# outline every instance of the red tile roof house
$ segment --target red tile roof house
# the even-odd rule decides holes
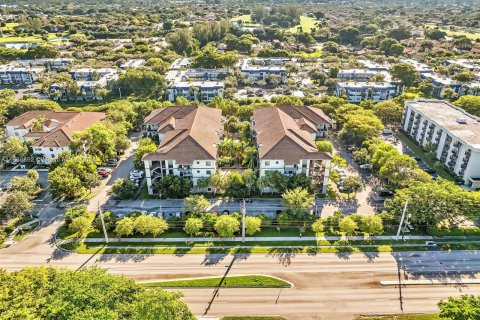
[[[6,132],[7,136],[14,136],[19,138],[23,141],[32,141],[32,149],[34,154],[40,156],[36,163],[48,164],[63,151],[70,150],[70,146],[75,132],[82,131],[88,128],[95,123],[102,121],[106,119],[106,114],[101,112],[84,112],[62,111],[36,110],[27,112],[13,119],[6,124]],[[42,129],[38,131],[34,130],[33,125],[37,119],[42,119],[39,117],[43,117]]]
[[[149,194],[153,194],[153,185],[154,181],[169,174],[192,179],[194,191],[197,189],[197,182],[199,178],[207,178],[216,171],[217,149],[223,134],[223,118],[221,110],[207,107],[193,106],[179,106],[177,107],[167,107],[154,110],[144,121],[144,128],[149,136],[157,137],[160,142],[157,152],[144,155],[143,159],[144,163],[148,190]]]
[[[287,176],[295,174],[304,173],[322,185],[321,193],[327,193],[330,163],[332,158],[330,154],[318,151],[315,145],[315,139],[326,136],[326,131],[332,127],[332,121],[319,109],[308,107],[299,107],[286,106],[282,107],[270,107],[253,110],[252,127],[259,154],[259,177],[265,176],[267,171],[278,171]]]

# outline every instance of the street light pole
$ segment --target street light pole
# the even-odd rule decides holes
[[[245,199],[242,199],[241,204],[242,222],[242,243],[246,242],[245,241],[245,233],[246,215],[246,210]]]
[[[98,204],[100,219],[101,219],[102,227],[105,239],[105,241],[108,245],[109,241],[108,236],[105,225],[104,216],[101,208],[100,203]]]
[[[408,199],[405,204],[404,209],[402,214],[400,224],[396,235],[396,239],[398,242],[399,235],[401,230],[403,226],[406,213],[408,205]]]

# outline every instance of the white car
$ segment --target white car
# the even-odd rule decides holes
[[[370,164],[362,164],[358,167],[361,169],[368,170],[372,170],[373,168],[374,167]]]
[[[144,172],[140,170],[135,170],[130,172],[130,180],[135,179],[142,179],[144,175]]]

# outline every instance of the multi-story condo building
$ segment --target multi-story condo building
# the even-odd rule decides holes
[[[136,69],[140,67],[146,63],[145,59],[132,59],[128,60],[119,67],[123,70],[126,70],[130,68],[132,69]]]
[[[435,147],[437,159],[458,176],[468,185],[474,188],[480,188],[480,118],[472,115],[446,101],[438,100],[428,100],[418,99],[414,101],[406,101],[401,126],[404,131],[418,143],[423,146],[430,144]]]
[[[17,63],[22,66],[27,67],[36,67],[41,66],[51,70],[56,70],[68,67],[70,65],[74,62],[74,59],[70,58],[44,58],[42,59],[20,60],[15,63]]]
[[[186,178],[192,179],[194,190],[198,190],[197,179],[210,177],[216,171],[217,147],[223,134],[223,119],[221,110],[212,108],[195,106],[185,106],[183,107],[167,107],[154,110],[150,115],[146,117],[143,126],[147,135],[159,140],[159,146],[157,152],[146,154],[143,158],[145,166],[147,185],[149,194],[153,194],[153,184],[155,180],[170,174]]]
[[[376,71],[388,71],[390,67],[390,65],[388,64],[382,64],[378,63],[368,60],[358,60],[359,63],[363,65],[366,69]]]
[[[380,71],[363,69],[345,69],[343,70],[339,70],[337,77],[339,80],[344,81],[354,80],[361,81],[366,81],[373,77],[374,76],[380,73]]]
[[[432,67],[428,65],[417,61],[418,60],[408,59],[401,59],[401,62],[406,63],[412,66],[421,74],[429,73],[433,73],[433,69]]]
[[[5,65],[0,67],[0,84],[32,84],[37,81],[37,79],[44,73],[44,68],[40,67],[24,67],[12,64],[8,64],[10,65]]]
[[[445,65],[448,66],[453,64],[456,65],[460,66],[471,71],[480,71],[480,59],[451,59],[445,61]]]
[[[192,62],[192,58],[178,58],[173,62],[169,68],[170,72],[172,70],[179,70],[189,68]]]
[[[259,154],[259,174],[261,178],[269,171],[278,171],[287,176],[303,173],[321,185],[323,194],[327,192],[331,155],[317,150],[313,135],[317,135],[312,131],[321,130],[326,125],[331,127],[331,122],[320,110],[309,107],[289,107],[272,107],[253,110],[252,123],[252,128]]]
[[[211,102],[216,97],[223,97],[224,87],[224,83],[215,81],[194,81],[190,82],[184,81],[170,83],[167,89],[167,97],[169,101],[175,101],[177,97],[183,97],[191,101],[197,100],[206,103]]]
[[[280,82],[282,83],[286,81],[286,69],[283,65],[290,59],[278,58],[248,58],[240,61],[238,65],[241,72],[244,73],[251,79],[255,82],[258,81],[262,81],[266,79],[268,75],[278,75],[280,78]]]
[[[462,83],[461,83],[450,78],[444,77],[434,73],[425,73],[420,75],[422,76],[420,77],[430,79],[433,85],[433,90],[432,95],[442,98],[445,96],[445,89],[450,88],[454,90],[458,95],[462,95]]]
[[[74,69],[69,72],[73,79],[79,81],[95,81],[101,78],[117,78],[118,76],[117,69],[113,68],[101,68],[97,69],[89,68],[77,68],[79,69]]]
[[[349,102],[352,103],[358,103],[364,100],[372,100],[376,102],[380,102],[388,100],[393,98],[397,92],[397,88],[395,85],[385,82],[336,82],[336,96],[346,95]]]
[[[70,150],[70,145],[73,139],[73,133],[85,130],[95,123],[102,121],[106,118],[106,114],[101,112],[84,112],[40,110],[38,111],[29,111],[13,119],[6,124],[6,133],[9,137],[14,136],[19,138],[23,141],[30,142],[34,154],[40,157],[36,160],[40,164],[49,164],[54,159],[63,151]]]

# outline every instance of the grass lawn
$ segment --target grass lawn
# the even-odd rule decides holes
[[[12,31],[14,27],[15,27],[20,24],[18,23],[5,23],[5,26],[0,28],[3,30],[1,31],[7,32]]]
[[[42,43],[44,42],[41,36],[31,36],[19,37],[13,36],[9,36],[7,37],[0,37],[0,43],[25,43],[38,42]],[[54,33],[49,33],[48,36],[48,40],[54,40],[58,38],[60,38]]]
[[[111,102],[115,101],[115,99],[103,99],[105,100],[97,101],[98,100],[92,101],[57,101],[58,104],[64,109],[66,109],[70,107],[78,108],[97,107],[104,105]]]
[[[199,287],[217,287],[219,286],[224,287],[259,288],[266,287],[270,288],[291,287],[289,283],[279,279],[267,276],[253,275],[249,275],[247,276],[229,276],[225,278],[219,277],[199,279],[176,280],[147,283],[143,283],[142,285],[148,288],[167,287],[180,287],[184,288]]]
[[[473,40],[480,39],[480,33],[476,32],[468,32],[460,30],[451,30],[447,28],[445,28],[439,27],[440,30],[445,32],[447,35],[452,37],[455,36],[465,36]],[[426,24],[426,27],[429,28],[433,28],[438,27],[434,24]]]
[[[438,316],[439,315],[429,314],[402,314],[404,315],[400,315],[378,316],[362,316],[356,319],[359,320],[438,320],[443,319]]]
[[[141,189],[138,195],[137,199],[140,200],[145,200],[156,199],[157,197],[153,195],[148,194],[148,190],[146,182],[143,185],[142,183]]]
[[[252,21],[252,19],[251,15],[247,14],[247,15],[236,16],[229,21],[233,22],[237,22],[242,21],[241,25],[245,27],[262,27],[262,24],[256,23]]]
[[[299,26],[301,26],[304,33],[305,32],[310,33],[311,29],[315,27],[315,23],[318,21],[316,19],[311,17],[305,16],[301,16],[300,19],[300,24]],[[287,30],[290,31],[292,33],[297,33],[298,29],[298,24],[297,26],[294,26]]]
[[[407,136],[403,132],[399,132],[395,135],[404,143],[419,157],[431,168],[437,171],[437,174],[441,177],[448,180],[452,181],[456,180],[453,177],[444,166],[435,166],[434,164],[420,146],[413,141]]]

